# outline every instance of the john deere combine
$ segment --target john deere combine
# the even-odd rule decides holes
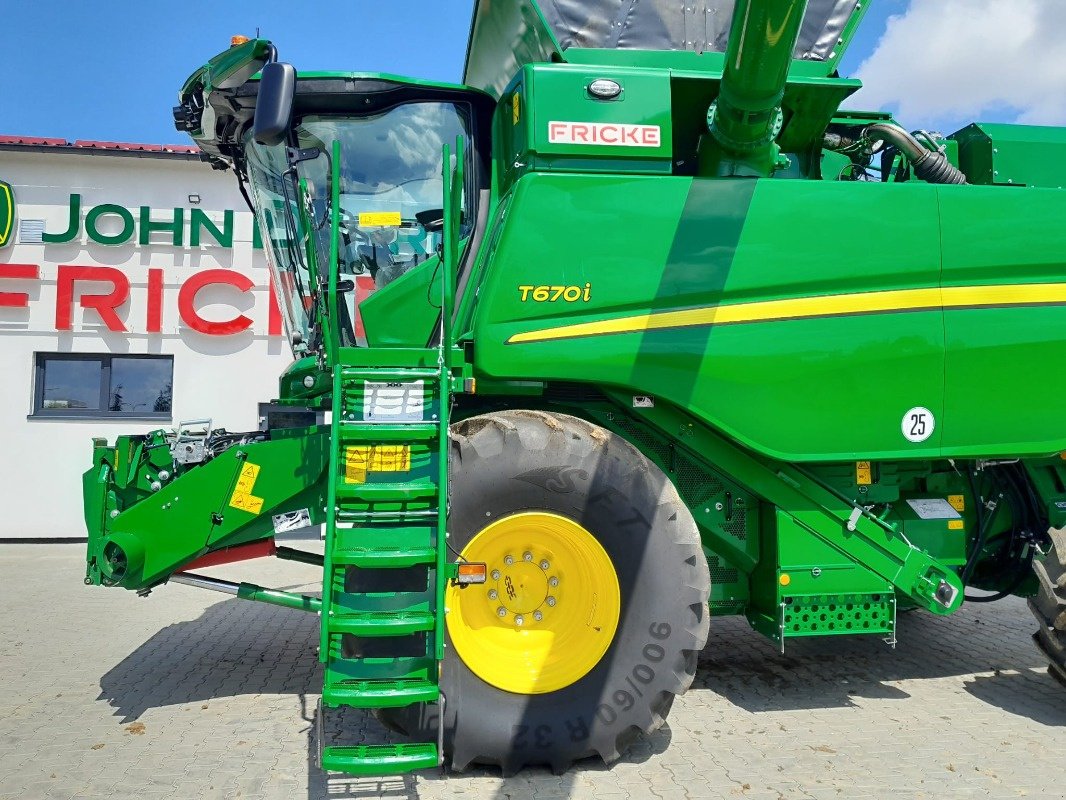
[[[295,72],[265,39],[236,44],[190,76],[174,115],[215,166],[233,169],[258,217],[296,360],[280,378],[277,413],[263,432],[229,433],[203,424],[97,444],[85,484],[89,583],[145,591],[178,581],[320,614],[324,682],[319,716],[343,706],[371,709],[412,743],[319,748],[324,769],[387,775],[440,764],[566,767],[586,755],[614,761],[637,736],[661,726],[675,696],[688,688],[713,615],[740,614],[784,651],[792,638],[867,634],[895,643],[897,612],[911,607],[946,616],[966,602],[1028,595],[1054,676],[1066,673],[1066,440],[1066,130],[973,124],[949,136],[904,128],[886,114],[840,110],[859,85],[836,68],[869,3],[855,0],[642,0],[483,0],[475,6],[462,86],[369,73]],[[321,597],[216,581],[193,570],[267,553],[323,565]],[[324,557],[274,546],[275,531],[323,523]]]

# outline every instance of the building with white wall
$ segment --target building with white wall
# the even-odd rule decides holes
[[[258,428],[258,404],[277,396],[277,377],[291,360],[252,217],[239,193],[233,173],[212,170],[192,148],[0,137],[0,372],[6,379],[0,395],[0,437],[6,457],[0,459],[0,491],[6,512],[0,520],[0,539],[85,537],[80,478],[91,462],[91,439],[174,427],[179,421],[206,418],[233,432]]]

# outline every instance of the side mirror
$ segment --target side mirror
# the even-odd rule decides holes
[[[444,224],[444,209],[429,209],[415,213],[416,219],[426,232],[433,233],[442,232]],[[465,213],[460,213],[460,223],[465,223]]]
[[[430,209],[416,212],[415,218],[427,233],[434,233],[439,232],[443,229],[444,209]]]
[[[280,62],[273,62],[265,65],[262,69],[253,123],[253,138],[260,145],[273,146],[279,144],[286,140],[291,121],[296,77],[295,69],[291,64]]]

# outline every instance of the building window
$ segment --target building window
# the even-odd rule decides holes
[[[158,419],[171,419],[173,380],[173,356],[53,353],[37,353],[35,373],[34,417],[132,417]]]

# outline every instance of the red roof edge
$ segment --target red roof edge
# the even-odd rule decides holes
[[[66,146],[68,143],[63,139],[59,138],[37,137],[12,136],[0,135],[0,144],[8,144],[34,146]]]
[[[92,140],[76,140],[71,142],[61,138],[0,135],[0,145],[6,145],[60,147],[125,152],[150,152],[192,154],[199,154],[199,147],[188,145],[115,142]]]

